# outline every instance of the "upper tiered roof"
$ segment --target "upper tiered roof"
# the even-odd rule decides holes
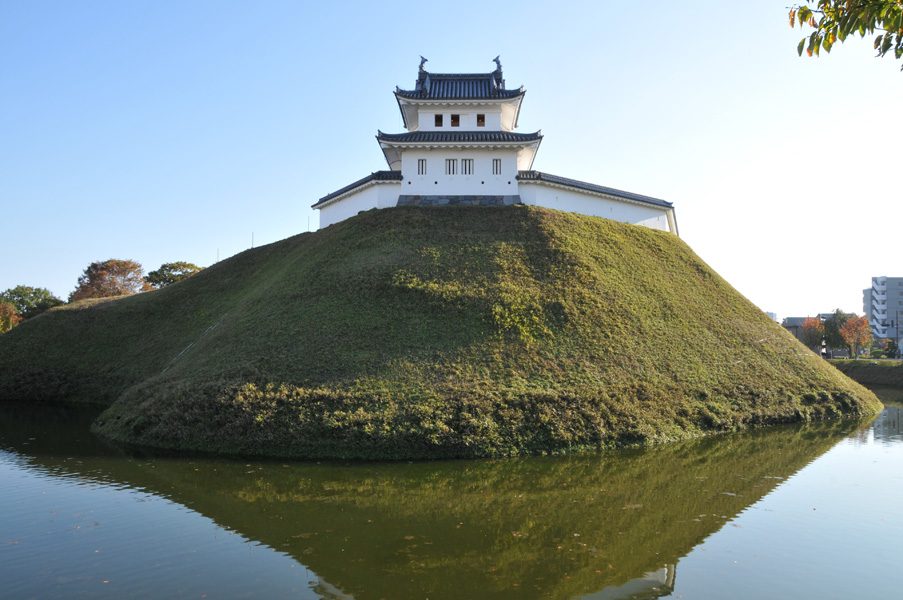
[[[487,74],[431,74],[423,71],[414,90],[402,90],[398,87],[395,94],[410,99],[473,99],[512,98],[524,93],[523,87],[517,90],[504,90],[504,80],[498,79],[499,71]]]
[[[512,98],[524,94],[524,87],[515,90],[506,90],[499,57],[495,59],[497,66],[496,70],[490,73],[470,74],[446,74],[430,73],[424,69],[425,58],[421,57],[421,63],[418,77],[414,90],[403,90],[396,87],[396,95],[408,99],[453,100],[506,98]]]
[[[395,95],[402,113],[406,129],[413,131],[417,129],[417,111],[419,105],[431,105],[447,103],[503,103],[511,106],[513,118],[506,128],[513,129],[516,125],[520,104],[525,93],[523,86],[515,90],[507,90],[499,57],[495,59],[496,69],[490,73],[460,74],[432,73],[425,70],[424,65],[428,60],[422,57],[417,80],[413,90],[406,90],[396,87]]]

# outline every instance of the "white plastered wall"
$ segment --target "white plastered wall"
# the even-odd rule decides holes
[[[607,197],[526,181],[520,181],[519,192],[523,204],[548,208],[585,215],[602,217],[621,222],[644,226],[670,232],[667,213],[668,209],[664,207],[644,206]]]
[[[362,188],[358,191],[319,209],[320,229],[354,216],[360,212],[376,208],[386,208],[396,206],[401,187],[400,182],[382,182]]]
[[[402,156],[402,173],[404,177],[400,193],[406,195],[518,195],[517,166],[517,149],[505,150],[489,150],[475,149],[471,150],[441,149],[432,150],[422,149],[412,149],[404,152]],[[472,175],[463,174],[462,159],[473,159],[474,170]],[[446,159],[457,159],[455,175],[446,175]],[[492,160],[495,158],[501,159],[501,175],[492,175]],[[418,159],[427,159],[427,171],[425,175],[418,175]]]
[[[502,130],[501,117],[501,108],[497,106],[484,106],[446,107],[420,107],[418,114],[418,131],[498,131]],[[460,123],[458,127],[451,127],[451,114],[456,114],[460,116]],[[441,127],[435,127],[435,114],[443,114],[443,123]],[[485,126],[477,127],[477,114],[485,115]]]

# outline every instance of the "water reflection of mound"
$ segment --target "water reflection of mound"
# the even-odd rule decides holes
[[[674,565],[697,544],[849,433],[849,424],[828,423],[799,428],[777,428],[644,450],[577,456],[498,461],[372,465],[319,465],[159,459],[151,461],[80,457],[79,463],[51,458],[32,445],[16,449],[31,463],[56,471],[74,470],[84,477],[120,482],[171,498],[233,530],[291,556],[318,574],[334,597],[381,598],[547,597],[552,598],[658,597],[673,590]],[[659,586],[656,574],[666,573]]]

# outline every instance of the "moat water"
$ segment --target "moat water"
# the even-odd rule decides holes
[[[471,598],[635,599],[892,598],[901,594],[898,574],[903,545],[903,392],[879,391],[888,407],[876,420],[781,427],[642,450],[511,460],[376,464],[341,464],[229,460],[138,455],[103,444],[88,432],[91,411],[0,405],[0,598],[66,598],[466,599]]]

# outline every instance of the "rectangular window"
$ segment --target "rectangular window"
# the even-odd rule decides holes
[[[418,159],[417,169],[418,171],[418,175],[425,175],[427,172],[427,163],[426,159]]]
[[[493,159],[492,164],[492,174],[497,175],[501,174],[501,159]]]
[[[434,118],[435,127],[442,127],[443,125],[443,115],[441,114],[436,114]]]
[[[446,159],[446,175],[452,175],[456,174],[457,168],[457,159]]]
[[[485,127],[485,114],[477,114],[477,126],[480,127]]]
[[[460,125],[460,115],[455,114],[451,114],[451,126],[454,127],[459,127]]]
[[[472,175],[473,171],[474,159],[462,159],[462,174],[467,175]]]

